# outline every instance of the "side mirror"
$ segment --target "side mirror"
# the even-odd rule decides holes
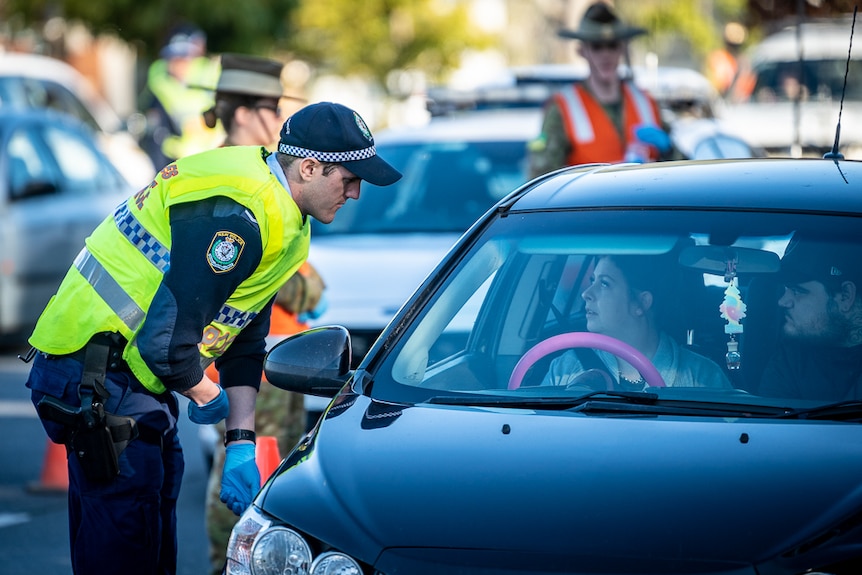
[[[274,346],[267,354],[264,361],[264,371],[267,381],[280,389],[324,397],[333,397],[344,385],[352,374],[350,370],[352,350],[349,333],[346,328],[339,326],[323,326],[304,331],[289,337]]]

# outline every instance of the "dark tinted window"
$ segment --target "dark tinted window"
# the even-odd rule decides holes
[[[378,145],[379,154],[403,173],[404,177],[394,185],[382,188],[363,182],[360,200],[347,202],[333,222],[327,225],[316,225],[314,234],[426,232],[463,232],[482,214],[508,193],[526,181],[525,148],[523,141],[506,142],[433,143],[421,144]]]

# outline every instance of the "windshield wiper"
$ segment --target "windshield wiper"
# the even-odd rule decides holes
[[[495,396],[489,397],[473,395],[441,396],[436,396],[429,399],[428,403],[436,404],[486,406],[490,407],[499,406],[532,408],[533,407],[553,407],[568,409],[582,405],[594,398],[601,398],[611,401],[618,401],[623,400],[624,403],[652,403],[659,399],[656,393],[624,391],[595,391],[575,397],[517,397]]]
[[[797,409],[788,411],[776,417],[782,418],[801,419],[829,420],[842,421],[862,421],[862,401],[858,400],[848,400],[835,403],[828,404],[810,408]]]
[[[470,405],[480,407],[510,407],[556,409],[567,409],[589,414],[630,414],[634,413],[652,415],[700,415],[714,417],[779,417],[786,414],[788,410],[779,407],[682,399],[660,399],[658,393],[627,391],[595,391],[575,397],[507,397],[501,396],[487,397],[472,395],[446,396],[437,396],[428,400],[429,403],[456,405]]]

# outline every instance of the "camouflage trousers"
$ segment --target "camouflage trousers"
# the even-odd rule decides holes
[[[280,454],[283,458],[300,439],[305,431],[306,417],[302,395],[281,390],[264,381],[261,385],[256,401],[255,420],[256,433],[258,437],[276,436]],[[206,528],[209,541],[209,553],[212,575],[220,575],[225,563],[226,549],[231,530],[238,519],[219,498],[225,452],[224,444],[220,440],[216,446],[207,487],[205,517]],[[225,430],[223,422],[218,425],[221,438]]]

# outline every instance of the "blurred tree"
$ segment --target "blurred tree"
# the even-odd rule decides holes
[[[118,0],[97,3],[92,0],[0,0],[0,21],[14,14],[26,25],[37,28],[54,17],[83,22],[95,33],[111,33],[136,46],[143,62],[152,61],[176,24],[193,23],[207,33],[209,52],[216,53],[231,51],[266,55],[277,54],[306,60],[315,67],[335,74],[364,76],[377,82],[385,89],[387,76],[392,70],[415,69],[423,71],[433,80],[439,80],[459,65],[459,59],[465,49],[488,47],[498,40],[469,27],[468,3],[449,0],[249,0],[241,2],[233,0]]]
[[[646,28],[650,32],[647,38],[658,44],[666,37],[682,37],[690,47],[695,58],[699,60],[705,57],[708,52],[722,46],[723,40],[722,35],[724,24],[730,21],[743,21],[747,13],[749,0],[669,0],[660,2],[637,0],[627,0],[620,9],[629,20]]]
[[[444,80],[446,73],[457,67],[464,50],[472,48],[481,49],[495,45],[499,39],[471,28],[468,13],[469,3],[443,0],[303,0],[291,24],[288,45],[296,55],[333,73],[345,75],[358,74],[374,78],[381,86],[386,87],[386,77],[391,71],[412,68],[425,72],[432,81]]]
[[[284,39],[291,16],[302,0],[197,0],[114,0],[107,2],[88,0],[4,0],[0,5],[0,20],[14,14],[22,19],[24,23],[35,28],[54,17],[83,22],[95,33],[111,33],[136,46],[143,60],[154,60],[175,24],[194,23],[208,34],[208,49],[212,52],[234,51],[256,53],[266,53],[277,43],[276,39]]]

